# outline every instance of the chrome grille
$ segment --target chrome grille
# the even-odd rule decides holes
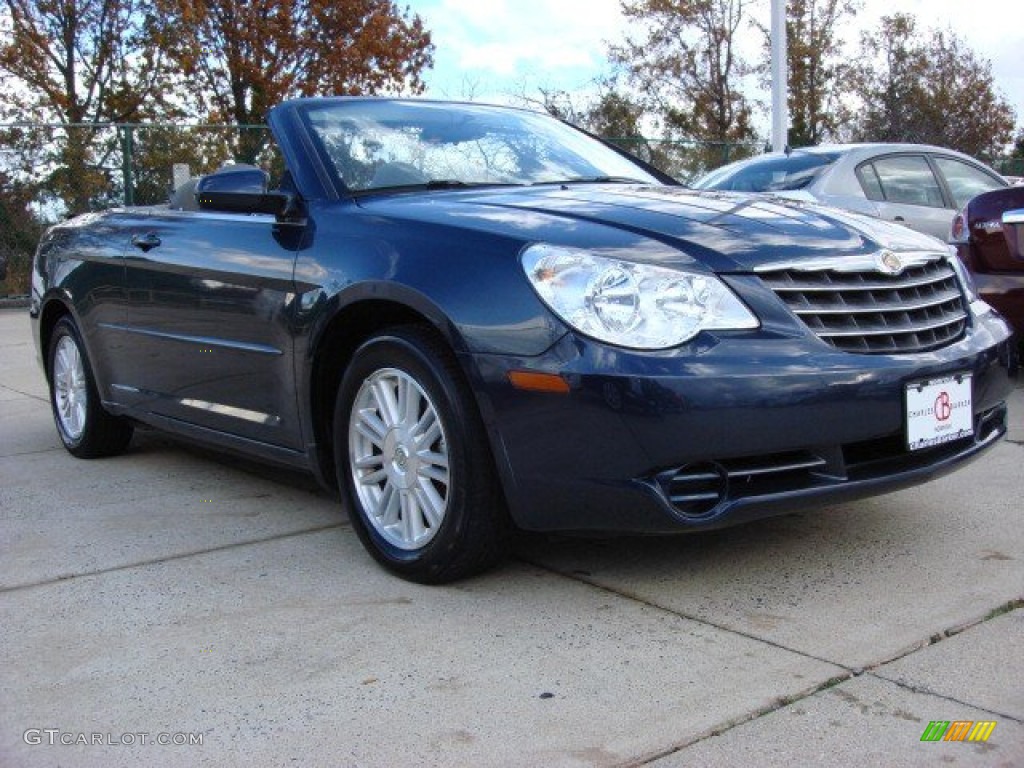
[[[897,275],[888,275],[876,270],[850,271],[837,260],[836,267],[804,270],[794,267],[760,272],[762,279],[816,335],[836,348],[849,352],[869,354],[901,353],[925,351],[942,347],[960,338],[966,329],[967,314],[954,270],[944,258],[937,256],[932,260],[909,268]]]

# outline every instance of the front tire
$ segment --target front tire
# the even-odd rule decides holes
[[[355,529],[365,547],[383,567],[408,580],[424,583],[444,583],[468,576],[492,566],[504,555],[509,527],[508,519],[480,416],[457,362],[447,346],[425,328],[398,328],[368,339],[355,353],[339,387],[335,408],[334,441],[338,479]]]
[[[125,419],[111,415],[102,407],[95,381],[79,332],[73,320],[67,316],[60,319],[55,326],[50,341],[47,366],[50,390],[50,401],[58,433],[66,449],[77,458],[96,458],[118,454],[124,451],[130,442],[133,432],[132,424]]]

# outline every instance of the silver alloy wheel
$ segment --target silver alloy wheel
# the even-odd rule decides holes
[[[58,342],[53,361],[53,397],[61,427],[67,436],[74,441],[80,439],[84,433],[87,415],[88,395],[84,364],[78,345],[72,337],[65,335]]]
[[[406,551],[420,549],[432,540],[437,533],[448,509],[450,485],[448,448],[444,428],[437,410],[429,396],[411,376],[399,369],[385,368],[376,371],[365,379],[353,402],[348,427],[349,462],[356,492],[370,524],[389,544]]]

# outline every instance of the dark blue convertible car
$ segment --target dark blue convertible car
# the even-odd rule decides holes
[[[621,151],[553,118],[516,109],[410,100],[340,98],[291,100],[271,112],[273,176],[258,167],[229,166],[178,192],[170,205],[109,211],[70,220],[45,234],[35,258],[31,313],[59,434],[71,454],[88,459],[124,451],[137,422],[265,460],[310,470],[340,493],[360,538],[377,560],[404,578],[438,583],[476,572],[499,559],[513,530],[669,533],[716,527],[825,502],[885,492],[930,479],[981,454],[1005,433],[1007,395],[1018,372],[1007,323],[979,299],[947,245],[905,229],[834,210],[760,197],[689,190]]]

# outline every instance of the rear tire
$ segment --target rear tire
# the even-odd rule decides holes
[[[127,447],[134,432],[131,422],[106,412],[101,403],[92,370],[75,323],[70,317],[64,316],[55,325],[49,344],[47,367],[49,381],[51,406],[58,433],[66,449],[77,458],[97,458],[122,453]]]
[[[432,333],[419,327],[401,327],[374,336],[359,346],[343,377],[336,399],[333,435],[338,479],[354,528],[370,554],[387,569],[405,579],[421,583],[443,583],[463,578],[491,567],[506,554],[510,526],[486,436],[473,396],[450,349]]]

